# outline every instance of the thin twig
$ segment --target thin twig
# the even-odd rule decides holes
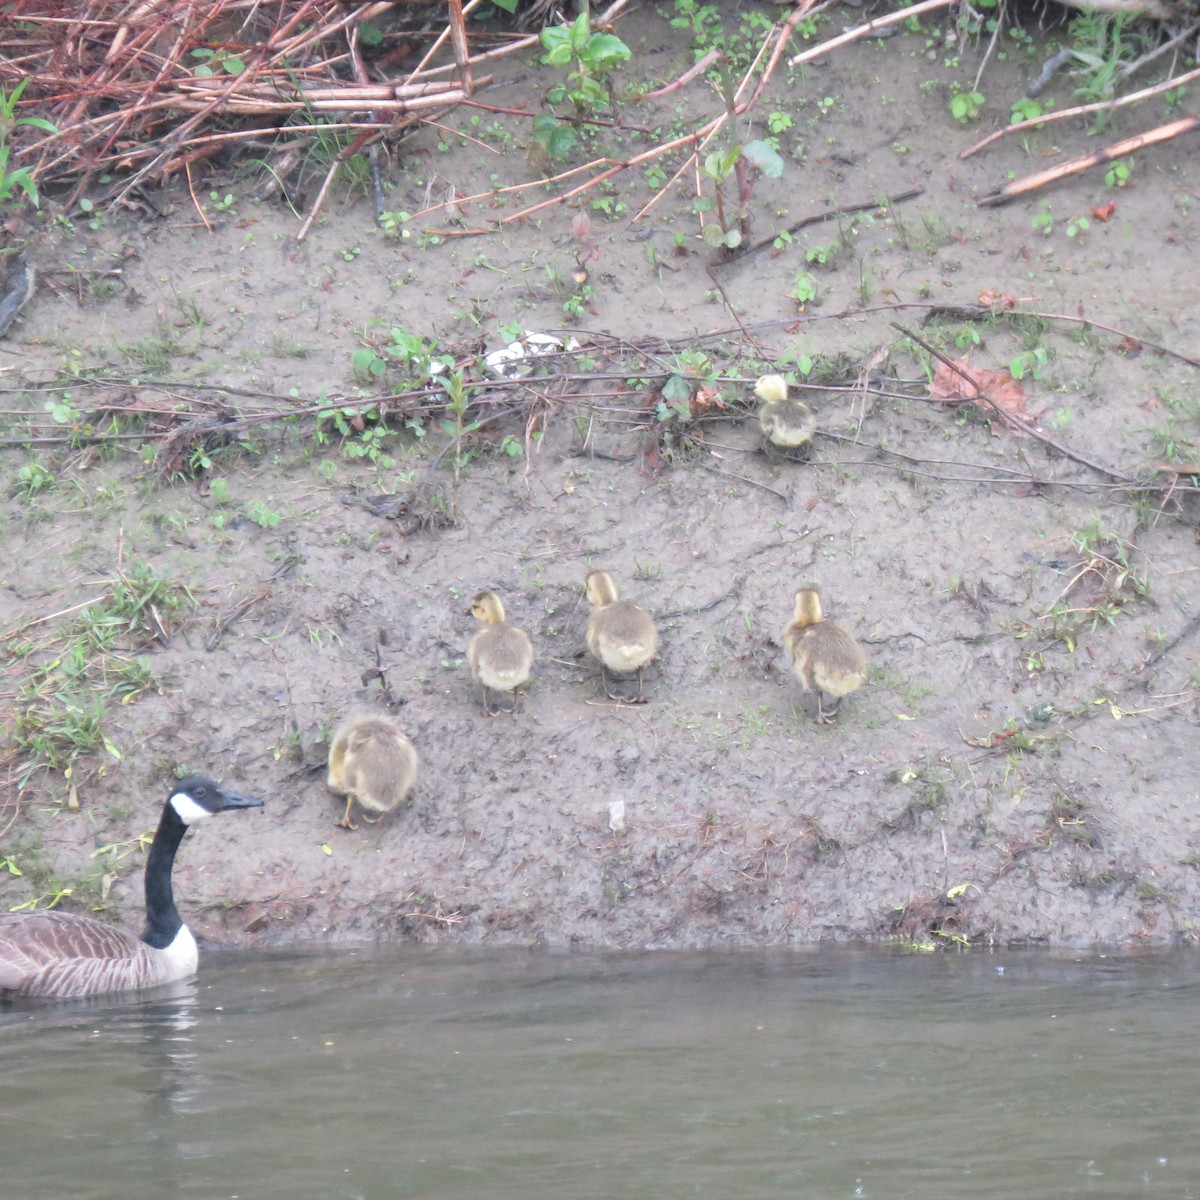
[[[788,227],[742,249],[713,265],[718,268],[728,266],[756,252],[773,245],[780,237],[792,235],[809,226],[847,215],[889,208],[899,203],[924,194],[924,187],[917,186],[892,195],[866,202],[837,206],[803,218]]]
[[[1122,482],[1135,483],[1132,477],[1111,467],[1094,462],[1060,441],[1046,434],[1036,426],[1016,416],[994,400],[969,373],[956,363],[913,332],[893,321],[892,326],[936,358],[971,386],[977,397],[984,400],[1006,423],[1053,448],[1066,457],[1110,478]]]
[[[1200,67],[1161,83],[1115,99],[1082,105],[1014,123],[996,131],[960,153],[959,157],[964,160],[974,155],[995,142],[1007,136],[1067,119],[1099,112],[1109,112],[1185,85],[1200,77]]]

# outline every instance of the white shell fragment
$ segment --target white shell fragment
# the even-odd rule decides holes
[[[624,834],[627,829],[625,821],[625,803],[622,799],[609,802],[609,829],[616,834]]]
[[[533,332],[525,332],[520,337],[503,348],[489,352],[484,359],[486,368],[494,377],[502,379],[524,378],[533,372],[535,358],[579,350],[579,343],[573,336],[565,342],[556,336]]]

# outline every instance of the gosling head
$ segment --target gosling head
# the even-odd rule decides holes
[[[819,590],[815,588],[801,588],[795,592],[794,623],[801,626],[806,626],[818,624],[823,620],[823,612]]]
[[[758,379],[753,389],[756,397],[761,400],[768,403],[778,403],[788,400],[788,385],[786,380],[781,374],[767,374]]]
[[[593,570],[587,575],[585,583],[587,599],[595,606],[603,606],[615,603],[618,599],[618,592],[614,581],[609,573],[603,570]]]
[[[504,606],[498,595],[494,591],[484,590],[476,594],[472,600],[471,611],[472,615],[487,624],[494,624],[503,623],[506,618]]]

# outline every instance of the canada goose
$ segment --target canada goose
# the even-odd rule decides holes
[[[330,750],[327,783],[330,789],[346,796],[346,806],[342,818],[335,823],[351,831],[358,827],[350,821],[351,808],[356,799],[362,809],[365,821],[375,823],[406,800],[416,780],[418,768],[418,757],[412,744],[396,723],[387,717],[364,714],[350,717],[336,731]],[[368,813],[378,813],[373,819]]]
[[[190,825],[223,810],[262,806],[262,801],[235,794],[203,776],[189,776],[173,786],[148,853],[145,870],[146,926],[139,939],[122,929],[88,917],[51,910],[0,914],[0,995],[71,998],[157,986],[186,979],[196,971],[198,956],[196,940],[177,912],[173,897],[172,868],[178,848]]]
[[[758,415],[761,430],[771,445],[786,451],[796,451],[809,446],[817,424],[812,410],[802,400],[789,398],[787,382],[781,374],[769,374],[760,378],[755,385],[754,393],[762,402]]]
[[[653,618],[649,612],[629,602],[619,600],[616,585],[607,571],[595,570],[586,576],[586,594],[593,607],[587,624],[586,639],[589,650],[600,661],[606,694],[611,699],[622,699],[613,694],[608,686],[607,672],[636,672],[638,680],[638,702],[643,698],[643,667],[657,656],[657,634]]]
[[[468,647],[467,656],[472,676],[482,687],[484,710],[489,716],[497,714],[490,701],[490,691],[512,692],[528,680],[533,661],[533,648],[527,632],[508,623],[502,601],[494,591],[483,590],[473,598],[471,612],[484,623],[472,637]]]
[[[815,693],[817,700],[817,720],[825,724],[836,714],[841,698],[853,691],[866,679],[867,658],[852,633],[836,623],[824,620],[819,591],[814,588],[803,588],[796,591],[794,616],[783,632],[784,647],[792,662],[793,668],[806,690]],[[822,694],[834,697],[834,702],[827,715],[822,702]]]

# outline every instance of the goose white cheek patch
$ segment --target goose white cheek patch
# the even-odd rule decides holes
[[[201,805],[185,792],[181,792],[174,795],[171,799],[171,804],[177,814],[186,826],[213,815],[211,811]]]

